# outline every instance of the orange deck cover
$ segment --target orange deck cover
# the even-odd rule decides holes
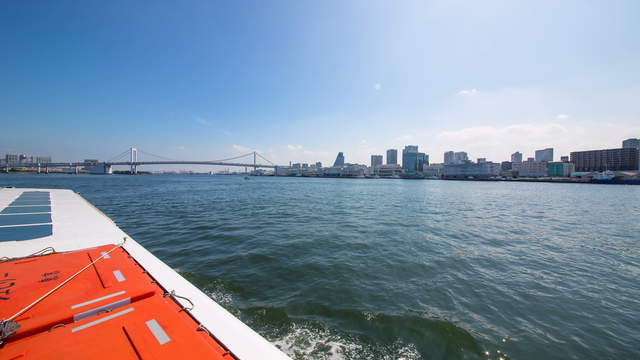
[[[75,318],[81,318],[91,315],[91,309],[105,310],[150,296],[159,290],[151,281],[142,268],[137,265],[121,247],[107,253],[115,247],[115,244],[89,249],[29,258],[0,263],[0,278],[2,282],[0,293],[0,319],[8,318],[104,254],[109,253],[98,261],[60,289],[14,320],[20,324],[20,330],[7,341],[14,340],[49,328],[55,325],[73,322]]]
[[[6,339],[0,349],[0,360],[9,359],[166,359],[186,358],[229,359],[234,358],[220,344],[205,331],[198,328],[198,323],[170,297],[164,297],[165,290],[158,286],[130,256],[123,248],[117,248],[55,292],[14,320],[20,325],[19,331]],[[115,248],[115,244],[84,250],[16,260],[0,263],[0,320],[8,318],[102,255]]]

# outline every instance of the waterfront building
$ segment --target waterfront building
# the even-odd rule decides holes
[[[429,165],[429,155],[424,153],[419,153],[421,154],[422,168]]]
[[[563,162],[569,162],[569,156],[561,156],[560,161]]]
[[[320,162],[316,162],[315,165],[315,167],[319,169],[322,168],[322,163]]]
[[[625,140],[622,142],[623,148],[632,148],[640,150],[640,139],[636,138],[632,138]],[[640,170],[640,161],[639,159],[638,169]]]
[[[630,170],[638,170],[640,163],[640,150],[629,147],[627,148],[609,149],[571,152],[570,156],[570,160],[575,166],[575,171],[579,172],[594,171],[604,171],[609,170],[613,171]]]
[[[404,171],[409,173],[416,172],[422,172],[425,165],[428,165],[428,156],[424,153],[420,153],[418,150],[418,146],[412,145],[407,145],[403,150],[402,167]]]
[[[444,178],[453,179],[467,179],[471,178],[478,179],[485,179],[498,176],[500,174],[501,166],[500,164],[492,162],[474,163],[470,162],[459,164],[454,164],[444,165]]]
[[[336,167],[343,167],[345,163],[344,161],[345,161],[343,152],[339,152],[337,156],[333,166]]]
[[[381,176],[382,177],[390,177],[401,174],[402,172],[402,167],[398,164],[385,164],[378,166],[376,169],[377,175]]]
[[[5,157],[5,163],[9,166],[14,166],[18,164],[19,164],[19,156],[16,154],[6,154]]]
[[[457,164],[462,164],[468,162],[468,156],[466,152],[455,152],[454,155],[454,163]]]
[[[331,167],[327,168],[323,168],[322,171],[322,175],[328,177],[337,177],[341,176],[342,167]]]
[[[85,159],[83,162],[83,169],[90,172],[91,173],[96,172],[100,172],[99,169],[100,171],[99,165],[100,161],[96,159]],[[39,161],[41,157],[38,157],[36,162],[39,164],[44,164],[51,161],[42,161],[44,162]],[[102,167],[103,172],[104,171],[104,167]]]
[[[368,174],[368,170],[366,165],[354,164],[347,164],[346,166],[341,169],[340,177],[363,177]]]
[[[383,156],[381,155],[371,155],[371,167],[372,171],[375,171],[376,168],[383,164]]]
[[[622,143],[622,147],[625,148],[631,148],[640,149],[640,139],[636,138],[629,138],[631,139],[624,140]]]
[[[51,156],[38,156],[36,157],[25,154],[5,154],[4,163],[10,166],[16,166],[41,163],[39,164],[51,163]]]
[[[549,162],[547,168],[548,172],[548,176],[555,177],[568,177],[575,172],[575,167],[573,163],[567,162]]]
[[[309,168],[309,164],[307,163],[302,163],[302,169],[307,169]]]
[[[547,149],[537,150],[535,152],[535,161],[542,162],[552,162],[553,160],[553,148],[545,148]]]
[[[394,164],[398,164],[397,159],[398,153],[397,149],[388,149],[386,153],[387,159],[386,165],[387,164],[391,165]]]
[[[523,154],[517,151],[511,155],[511,162],[514,163],[521,163],[523,158]]]
[[[487,162],[486,158],[477,158],[477,163],[483,163]]]
[[[408,145],[403,149],[402,156],[402,167],[404,171],[416,171],[417,162],[418,146]]]
[[[508,161],[503,161],[501,164],[501,170],[505,171],[512,170],[512,162]]]
[[[299,163],[295,163],[293,164],[292,164],[291,168],[294,169],[301,169],[301,164]]]
[[[424,167],[423,171],[425,175],[425,176],[434,177],[440,177],[444,175],[444,171],[445,165],[436,163],[437,164],[428,164],[430,165]]]
[[[527,160],[520,163],[512,163],[512,170],[517,173],[518,176],[525,177],[540,177],[547,176],[548,169],[547,162],[536,161],[534,158],[528,158]]]
[[[444,153],[444,165],[454,164],[455,163],[454,152],[452,151],[448,151]]]

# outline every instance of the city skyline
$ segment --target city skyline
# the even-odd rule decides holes
[[[196,2],[187,7],[169,3],[93,4],[32,2],[7,4],[0,17],[0,27],[6,50],[0,64],[7,74],[0,85],[0,117],[4,126],[0,136],[0,153],[47,154],[58,160],[107,159],[132,145],[173,159],[217,159],[257,150],[276,163],[332,163],[340,150],[350,162],[368,164],[371,156],[414,143],[435,162],[442,162],[445,150],[466,151],[471,159],[505,160],[516,150],[531,158],[535,150],[553,147],[558,156],[575,151],[618,147],[620,139],[640,137],[640,109],[634,104],[640,96],[639,26],[633,16],[640,6],[634,1],[591,3],[572,1],[541,7],[538,2],[488,2],[464,5],[445,2],[405,2],[398,4],[353,1],[348,2],[254,4],[250,6]]]

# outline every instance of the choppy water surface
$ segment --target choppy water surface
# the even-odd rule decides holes
[[[296,359],[496,359],[505,354],[511,359],[563,359],[640,358],[640,187],[595,185],[434,181],[317,179],[217,176],[128,176],[14,175],[0,175],[0,186],[73,188],[115,220],[120,227],[245,322]]]

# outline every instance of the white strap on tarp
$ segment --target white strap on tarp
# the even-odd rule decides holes
[[[10,317],[1,322],[7,322],[12,321],[19,316],[40,302],[60,288],[73,279],[85,270],[90,267],[116,249],[123,246],[124,242],[117,245],[106,253],[103,252],[101,256],[87,265],[55,287],[27,306],[16,313]]]

